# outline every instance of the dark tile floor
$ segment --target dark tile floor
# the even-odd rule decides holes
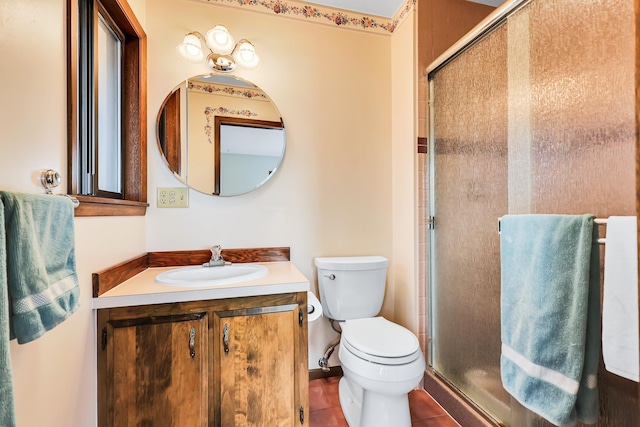
[[[338,392],[338,382],[341,377],[330,377],[310,381],[310,427],[348,427],[340,407]],[[459,424],[455,422],[433,398],[423,390],[414,390],[409,395],[409,402],[413,427],[459,427]]]

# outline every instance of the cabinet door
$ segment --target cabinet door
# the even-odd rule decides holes
[[[107,370],[106,425],[119,427],[128,426],[170,427],[181,426],[208,426],[207,393],[207,329],[207,315],[198,313],[174,316],[108,321],[105,330]]]
[[[234,310],[216,313],[216,332],[218,336],[214,345],[215,381],[218,395],[219,409],[215,425],[225,427],[236,426],[279,427],[300,425],[300,402],[296,371],[296,352],[300,344],[300,330],[303,326],[299,316],[299,306],[295,304],[278,306]]]

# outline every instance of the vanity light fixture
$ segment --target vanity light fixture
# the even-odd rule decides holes
[[[244,68],[253,69],[259,65],[260,61],[259,57],[256,53],[253,45],[248,39],[243,39],[236,43],[233,38],[225,27],[221,25],[216,25],[203,36],[200,32],[195,31],[187,34],[182,42],[177,48],[178,55],[190,62],[197,63],[205,61],[207,65],[215,71],[226,73],[233,72],[238,65]],[[203,50],[202,42],[203,40],[211,53],[207,54]]]

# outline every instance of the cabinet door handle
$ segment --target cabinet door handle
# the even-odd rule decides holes
[[[223,334],[223,340],[224,352],[227,357],[229,353],[229,325],[228,323],[224,325]]]
[[[195,327],[191,327],[189,335],[189,342],[190,356],[192,360],[195,359],[196,352],[195,351],[195,336],[196,334]]]

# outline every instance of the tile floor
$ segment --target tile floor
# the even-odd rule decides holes
[[[330,377],[312,380],[309,385],[310,395],[310,427],[348,427],[340,407],[338,392],[338,382],[341,377]],[[414,390],[409,395],[409,400],[412,422],[412,427],[459,427],[457,423],[423,390]]]

